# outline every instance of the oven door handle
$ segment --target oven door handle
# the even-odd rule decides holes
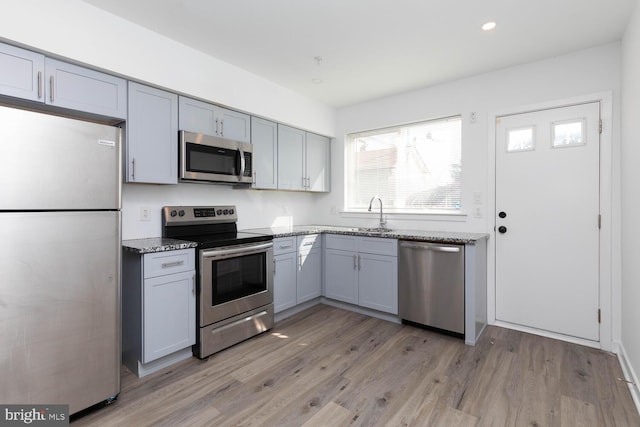
[[[273,242],[263,244],[237,247],[222,248],[218,248],[201,252],[203,257],[218,257],[231,255],[238,254],[248,254],[257,252],[261,252],[268,249],[273,247]]]

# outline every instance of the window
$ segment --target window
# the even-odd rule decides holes
[[[348,135],[346,146],[346,210],[354,211],[367,209],[371,198],[377,195],[382,199],[386,211],[407,213],[437,211],[459,211],[461,195],[461,117],[451,117],[389,128],[375,130]]]

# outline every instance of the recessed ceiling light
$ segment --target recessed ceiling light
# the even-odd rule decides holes
[[[323,82],[323,80],[319,78],[313,78],[312,81],[314,84],[322,84]]]
[[[496,23],[492,21],[488,22],[486,22],[486,23],[482,25],[482,30],[487,31],[493,30],[496,26]]]

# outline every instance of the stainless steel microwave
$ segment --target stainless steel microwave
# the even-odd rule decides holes
[[[251,144],[193,132],[179,131],[179,177],[181,181],[192,181],[238,183],[253,183],[252,145]]]

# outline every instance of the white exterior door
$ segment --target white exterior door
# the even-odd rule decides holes
[[[599,216],[600,102],[499,117],[496,124],[496,320],[506,323],[599,342]]]

